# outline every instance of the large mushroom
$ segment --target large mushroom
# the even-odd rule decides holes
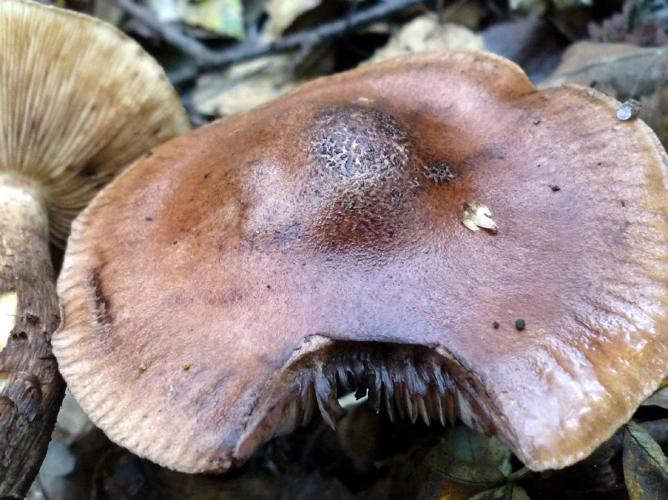
[[[31,2],[4,0],[0,4],[0,198],[0,497],[24,497],[45,452],[64,390],[50,346],[50,337],[59,322],[54,273],[49,252],[49,240],[62,245],[67,235],[71,220],[99,189],[125,165],[154,146],[189,129],[187,116],[161,68],[137,43],[114,28],[93,18]]]
[[[402,58],[315,81],[263,108],[214,123],[160,146],[152,157],[138,161],[102,192],[75,222],[58,285],[65,321],[54,337],[54,349],[64,376],[79,403],[112,440],[160,464],[186,472],[221,471],[248,458],[263,442],[308,420],[316,407],[334,425],[341,391],[368,389],[370,404],[392,416],[444,423],[457,417],[486,433],[500,436],[531,470],[559,468],[582,459],[623,424],[666,374],[668,363],[668,240],[665,154],[651,130],[639,120],[617,120],[618,102],[590,89],[573,87],[537,91],[517,65],[485,53],[457,51],[441,54]]]

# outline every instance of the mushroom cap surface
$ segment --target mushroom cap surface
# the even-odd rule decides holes
[[[69,11],[22,0],[3,0],[0,4],[0,56],[3,62],[0,66],[0,174],[23,175],[37,182],[49,212],[51,230],[56,241],[64,242],[71,221],[101,187],[129,163],[152,147],[188,130],[189,121],[178,97],[158,63],[133,40],[112,26],[94,18]]]
[[[52,343],[62,372],[77,401],[112,440],[162,465],[189,472],[222,470],[248,457],[261,443],[307,419],[314,396],[325,417],[336,389],[348,375],[369,385],[387,407],[442,420],[443,404],[471,425],[502,438],[528,467],[537,470],[562,467],[582,459],[626,421],[666,374],[668,362],[668,297],[666,156],[652,131],[639,120],[620,122],[615,117],[618,102],[590,89],[571,86],[537,91],[516,65],[486,53],[457,51],[401,58],[314,81],[263,108],[219,121],[168,142],[124,172],[75,221],[58,286],[65,318]],[[493,219],[498,231],[472,230],[471,221]]]

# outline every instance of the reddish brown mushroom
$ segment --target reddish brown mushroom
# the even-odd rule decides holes
[[[248,458],[263,442],[308,420],[316,406],[332,425],[337,417],[337,391],[368,387],[371,404],[391,415],[444,423],[458,416],[470,425],[503,438],[527,466],[536,470],[566,466],[586,456],[621,425],[666,374],[668,362],[668,267],[664,152],[649,127],[637,120],[622,122],[615,117],[619,103],[587,88],[569,87],[537,91],[516,65],[485,53],[453,52],[399,59],[316,81],[263,108],[221,121],[169,142],[129,169],[100,195],[75,223],[58,288],[66,317],[53,342],[60,367],[73,393],[95,422],[116,442],[163,465],[185,471],[219,471]]]

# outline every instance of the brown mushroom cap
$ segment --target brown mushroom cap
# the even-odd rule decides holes
[[[0,111],[0,174],[20,175],[36,182],[49,210],[50,228],[57,242],[64,242],[71,221],[103,184],[107,183],[124,166],[152,147],[189,129],[188,119],[179,99],[160,66],[132,39],[110,25],[88,16],[23,0],[3,0],[0,4]]]
[[[58,285],[66,317],[52,343],[62,371],[76,399],[112,440],[155,462],[187,472],[221,470],[248,457],[262,442],[307,420],[316,404],[328,421],[336,418],[336,388],[368,387],[371,403],[409,418],[442,421],[457,414],[467,423],[504,439],[526,465],[535,470],[562,467],[583,458],[620,426],[666,374],[668,363],[668,278],[665,173],[666,158],[654,134],[640,121],[619,122],[615,117],[617,102],[590,89],[570,87],[537,91],[518,67],[501,58],[482,53],[457,51],[395,60],[320,79],[263,108],[220,121],[169,142],[122,174],[76,220]],[[465,214],[486,206],[499,231],[473,231],[462,223]],[[521,317],[527,325],[521,332],[514,325]]]

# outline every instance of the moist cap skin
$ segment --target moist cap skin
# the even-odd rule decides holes
[[[62,372],[77,400],[112,440],[157,463],[186,472],[220,471],[247,459],[263,442],[308,420],[316,407],[332,425],[338,416],[337,391],[368,387],[371,405],[394,416],[443,423],[457,416],[471,426],[502,438],[531,470],[559,468],[581,460],[616,430],[657,386],[668,366],[665,154],[651,130],[639,120],[623,122],[616,119],[617,102],[590,89],[572,86],[537,91],[518,67],[499,57],[477,52],[457,51],[398,59],[317,80],[263,108],[217,122],[167,143],[123,173],[76,219],[58,286],[65,318],[52,343]]]

